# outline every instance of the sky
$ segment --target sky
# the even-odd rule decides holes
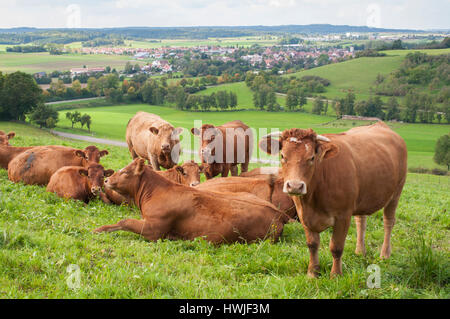
[[[450,0],[321,0],[153,0],[0,0],[0,28],[23,27],[59,28],[66,27],[98,28],[109,27],[143,26],[156,27],[186,26],[287,25],[324,24],[368,26],[385,28],[428,29],[450,29]]]

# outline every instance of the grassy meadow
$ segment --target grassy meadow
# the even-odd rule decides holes
[[[281,112],[247,111],[207,112],[187,112],[164,106],[155,106],[144,104],[133,104],[131,105],[122,105],[76,109],[83,114],[87,112],[92,118],[92,126],[90,135],[86,129],[81,129],[78,123],[73,130],[71,124],[65,117],[66,110],[60,111],[60,120],[56,129],[60,131],[103,138],[124,141],[127,122],[136,112],[141,111],[157,114],[176,126],[180,126],[189,130],[194,126],[194,121],[200,120],[204,123],[219,125],[232,120],[239,119],[257,131],[261,128],[282,130],[295,127],[302,128],[311,128],[320,133],[336,133],[345,131],[354,126],[367,125],[369,122],[359,121],[336,121],[334,117],[316,115],[304,112]],[[449,131],[449,125],[438,125],[395,123],[389,125],[405,139],[408,149],[408,162],[410,168],[424,167],[429,169],[434,168],[446,169],[446,167],[437,164],[432,160],[436,140]],[[192,148],[187,140],[183,147]],[[191,143],[197,141],[193,137]],[[191,137],[189,133],[185,136]]]
[[[5,170],[0,170],[0,298],[449,298],[449,233],[450,219],[447,211],[450,204],[448,194],[450,178],[427,175],[409,174],[397,212],[397,220],[392,239],[392,257],[388,260],[379,260],[379,253],[383,238],[382,212],[378,212],[369,218],[366,237],[367,257],[355,255],[356,236],[354,224],[350,227],[343,258],[344,276],[330,280],[332,257],[328,249],[331,231],[322,232],[321,239],[320,258],[321,274],[319,279],[311,279],[306,276],[309,255],[302,226],[298,223],[287,224],[279,243],[266,242],[213,246],[203,240],[187,241],[161,241],[150,243],[134,233],[120,232],[93,235],[92,230],[102,225],[114,223],[123,218],[139,218],[139,212],[133,208],[110,206],[96,200],[87,205],[71,200],[65,200],[45,191],[44,187],[15,184],[9,181]],[[10,142],[16,146],[27,145],[58,144],[83,148],[89,144],[59,138],[38,129],[25,125],[0,122],[0,130],[13,131],[18,135]],[[104,146],[111,153],[101,160],[106,168],[120,169],[131,160],[126,148]],[[381,288],[368,289],[365,282],[370,274],[366,269],[371,264],[379,265],[381,272]],[[80,289],[70,289],[67,284],[71,274],[66,269],[74,263],[80,270]]]

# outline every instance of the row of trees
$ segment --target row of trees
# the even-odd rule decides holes
[[[68,112],[65,114],[67,119],[70,121],[71,121],[72,128],[74,128],[74,124],[79,123],[80,123],[82,129],[83,128],[85,124],[86,125],[88,129],[89,133],[92,122],[91,116],[87,114],[83,114],[83,116],[79,111],[75,111],[73,112]]]

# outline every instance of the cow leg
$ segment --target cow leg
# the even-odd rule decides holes
[[[238,176],[238,166],[236,165],[232,165],[230,169],[232,177],[233,176]]]
[[[383,245],[381,251],[380,257],[386,259],[390,257],[391,251],[391,235],[395,222],[395,214],[398,203],[398,197],[389,203],[384,209],[384,214],[383,218],[384,222],[384,240]]]
[[[120,221],[116,224],[103,226],[94,230],[95,233],[105,232],[109,232],[121,230],[128,231],[138,234],[142,236],[146,239],[150,241],[155,241],[161,238],[163,234],[162,227],[155,227],[155,224],[151,228],[150,223],[143,220],[129,219],[125,219]]]
[[[319,262],[319,257],[318,253],[320,244],[320,234],[316,232],[314,232],[310,230],[304,225],[303,225],[305,232],[306,240],[307,244],[310,254],[308,269],[307,274],[308,276],[313,278],[317,278],[320,269]]]
[[[333,263],[331,272],[331,276],[342,275],[342,262],[341,258],[343,253],[345,242],[348,233],[348,229],[351,221],[351,213],[349,216],[336,219],[335,223],[333,227],[333,232],[332,237],[330,241],[330,247],[329,247],[333,257]]]
[[[243,163],[241,165],[241,174],[248,171],[248,169],[249,163],[247,162]]]
[[[355,220],[357,233],[357,243],[355,253],[356,254],[366,255],[365,240],[366,224],[367,220],[367,216],[360,215],[362,216],[355,216]]]
[[[221,174],[222,177],[227,177],[229,173],[230,167],[229,165],[225,164],[223,164],[223,166]]]
[[[153,169],[157,171],[161,171],[160,170],[158,159],[156,155],[151,155],[149,156],[150,162],[150,163]]]

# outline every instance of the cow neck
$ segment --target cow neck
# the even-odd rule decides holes
[[[135,202],[141,210],[143,203],[151,199],[152,195],[159,189],[164,188],[167,190],[167,188],[174,184],[174,183],[165,178],[161,176],[150,168],[146,167],[143,174],[140,175],[138,185],[139,185],[134,197],[135,197]]]
[[[317,187],[317,181],[318,179],[322,179],[324,167],[323,168],[323,163],[322,161],[315,169],[310,182],[308,186],[307,184],[307,194],[300,196],[300,199],[302,203],[308,203],[314,200],[316,187]]]

